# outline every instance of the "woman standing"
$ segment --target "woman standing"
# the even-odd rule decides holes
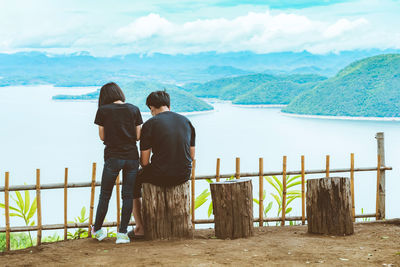
[[[141,125],[143,122],[139,108],[131,104],[125,102],[125,95],[116,83],[111,82],[106,84],[101,88],[99,97],[98,106],[95,122],[99,127],[99,133],[100,139],[104,141],[105,148],[104,153],[104,166],[102,175],[100,196],[97,208],[95,223],[92,227],[92,236],[101,241],[106,237],[106,233],[101,228],[107,213],[109,201],[117,177],[121,169],[123,174],[122,191],[122,207],[121,222],[117,236],[116,244],[130,242],[127,232],[127,227],[132,213],[133,197],[133,190],[139,166],[139,159],[138,150],[136,144],[140,137]]]

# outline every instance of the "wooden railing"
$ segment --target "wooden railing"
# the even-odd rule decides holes
[[[377,167],[354,168],[354,153],[350,154],[350,168],[330,169],[330,156],[326,156],[326,169],[308,170],[305,169],[305,157],[301,155],[301,170],[287,171],[286,166],[287,157],[283,155],[282,170],[278,171],[264,172],[263,163],[263,158],[259,158],[259,168],[258,172],[240,173],[240,158],[236,158],[236,173],[220,174],[220,159],[218,158],[216,162],[216,175],[195,176],[196,165],[196,161],[193,161],[191,180],[191,197],[192,219],[193,227],[197,224],[205,224],[214,223],[214,219],[195,219],[195,181],[199,180],[214,179],[219,182],[221,178],[229,178],[234,177],[238,179],[242,177],[249,177],[259,179],[259,213],[257,218],[254,218],[254,222],[258,222],[260,227],[265,222],[280,222],[284,226],[286,221],[301,221],[304,225],[306,220],[305,211],[305,192],[306,174],[324,174],[327,178],[333,173],[350,173],[353,216],[354,220],[357,218],[364,218],[375,217],[377,220],[385,218],[385,171],[392,170],[392,167],[385,166],[384,155],[384,137],[383,133],[377,133],[376,137],[378,146]],[[37,231],[37,244],[41,245],[42,230],[51,230],[64,229],[64,239],[67,240],[67,228],[88,228],[88,232],[90,237],[90,227],[93,222],[93,218],[95,187],[100,186],[100,182],[96,181],[96,163],[92,164],[92,175],[91,182],[68,183],[68,168],[65,168],[65,172],[64,183],[40,184],[40,169],[36,170],[36,185],[19,185],[9,186],[9,172],[5,172],[5,186],[0,188],[0,192],[4,192],[5,200],[5,217],[6,227],[0,228],[0,232],[6,232],[6,250],[10,250],[10,232]],[[274,175],[282,176],[283,186],[283,198],[286,198],[286,179],[287,175],[301,175],[301,204],[302,216],[285,217],[286,206],[285,208],[286,201],[282,201],[282,217],[274,217],[264,218],[263,195],[263,180],[265,176],[272,176]],[[10,227],[9,202],[9,191],[35,190],[37,199],[37,226],[24,226]],[[372,214],[355,214],[354,195],[354,173],[359,172],[372,172],[376,171],[377,175],[376,212]],[[50,190],[53,189],[64,189],[64,224],[52,224],[42,225],[41,206],[41,201],[40,196],[41,190]],[[68,188],[87,188],[91,188],[89,219],[89,223],[67,223],[67,214]],[[121,183],[118,175],[116,183],[116,190],[117,222],[106,222],[102,225],[108,227],[118,227],[120,223],[119,219],[120,203],[120,187]],[[134,225],[134,222],[130,222],[129,225]]]

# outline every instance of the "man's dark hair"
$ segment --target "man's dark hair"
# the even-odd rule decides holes
[[[108,104],[112,103],[119,100],[123,102],[125,102],[125,96],[121,89],[116,83],[112,82],[111,82],[102,86],[99,97],[98,105],[99,107]]]
[[[150,106],[152,106],[156,108],[159,108],[163,106],[167,106],[169,109],[170,105],[170,97],[168,93],[164,90],[165,91],[157,91],[150,93],[146,100],[146,104],[150,109]]]

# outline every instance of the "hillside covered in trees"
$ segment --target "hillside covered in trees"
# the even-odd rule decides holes
[[[321,83],[312,89],[301,94],[294,99],[287,107],[283,109],[283,112],[300,114],[317,115],[346,116],[385,117],[400,117],[400,54],[387,54],[367,58],[362,60],[356,61],[340,71],[337,75]]]
[[[317,84],[326,79],[325,77],[312,74],[277,75],[263,74],[253,74],[251,75],[247,75],[220,79],[204,83],[199,83],[189,84],[184,87],[186,91],[190,92],[199,97],[210,98],[217,98],[223,100],[227,100],[231,101],[235,104],[245,104],[249,105],[256,104],[287,104],[295,97],[301,93],[312,88]]]

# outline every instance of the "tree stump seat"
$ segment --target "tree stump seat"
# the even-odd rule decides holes
[[[210,186],[212,198],[215,227],[215,234],[217,238],[224,239],[230,238],[231,239],[248,237],[253,235],[253,199],[251,179],[238,179],[229,181],[211,183]]]
[[[144,226],[145,239],[149,240],[166,239],[174,239],[193,238],[193,230],[190,212],[190,205],[189,182],[184,183],[176,186],[162,187],[147,183],[143,183],[142,188],[142,215]]]
[[[326,177],[328,178],[312,179],[307,180],[307,191],[306,195],[307,199],[307,214],[308,232],[318,234],[341,235],[350,235],[354,233],[351,191],[349,178],[339,177]]]

